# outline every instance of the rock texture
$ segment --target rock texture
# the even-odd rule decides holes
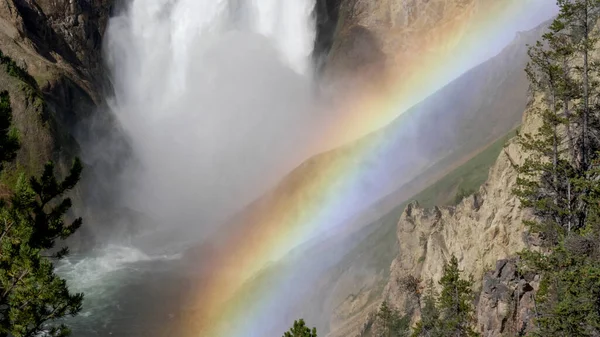
[[[391,298],[402,301],[403,297],[396,282],[405,275],[412,275],[424,280],[441,278],[444,262],[448,261],[452,254],[456,255],[462,267],[467,274],[473,275],[475,279],[480,280],[485,272],[495,265],[496,260],[504,258],[524,248],[523,234],[524,230],[523,223],[524,214],[517,199],[512,193],[517,175],[511,164],[520,162],[523,156],[515,144],[510,144],[491,170],[488,182],[480,188],[479,193],[465,199],[456,207],[437,208],[426,210],[413,203],[407,207],[398,225],[399,255],[392,265],[392,280],[388,286],[388,293]]]
[[[409,78],[415,75],[414,70],[421,64],[434,64],[456,53],[455,49],[464,36],[476,30],[477,20],[482,20],[478,15],[485,12],[498,5],[498,1],[488,0],[407,0],[403,1],[393,0],[372,1],[368,0],[323,0],[323,7],[336,14],[328,16],[334,19],[340,18],[336,22],[335,38],[332,42],[327,69],[328,76],[336,77],[349,74],[353,76],[359,74],[361,78],[366,77],[379,81],[387,74],[392,73],[395,78]]]
[[[4,52],[15,60],[36,78],[41,88],[52,87],[61,77],[66,77],[84,90],[87,95],[96,99],[101,78],[101,42],[113,0],[9,0],[0,3],[0,46]]]
[[[95,112],[100,101],[100,90],[103,80],[101,56],[101,41],[113,0],[7,0],[0,3],[0,51],[3,56],[0,68],[0,90],[9,90],[15,125],[20,132],[21,146],[16,162],[7,169],[0,184],[10,184],[14,174],[25,171],[28,175],[37,173],[47,160],[54,160],[62,171],[66,170],[74,156],[81,153],[76,138],[76,126]],[[10,70],[12,61],[26,72],[24,76],[18,76]]]
[[[531,328],[531,321],[535,314],[534,296],[539,286],[539,276],[531,274],[522,275],[517,271],[517,259],[503,259],[497,261],[494,270],[486,273],[483,278],[481,291],[477,305],[477,315],[478,327],[483,337],[506,336],[524,336]]]

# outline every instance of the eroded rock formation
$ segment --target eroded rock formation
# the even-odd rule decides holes
[[[452,255],[456,256],[465,276],[473,276],[478,300],[476,304],[477,310],[478,327],[486,337],[499,337],[507,333],[516,335],[527,330],[530,326],[533,315],[533,295],[538,286],[539,275],[518,275],[514,255],[523,249],[534,246],[522,221],[530,216],[528,211],[521,208],[518,198],[513,195],[517,177],[515,165],[522,164],[526,155],[514,139],[507,144],[489,173],[489,178],[476,194],[466,198],[455,207],[439,207],[424,209],[416,203],[409,204],[398,222],[397,233],[399,248],[398,254],[392,263],[390,276],[382,297],[405,314],[416,305],[415,298],[402,287],[402,280],[411,275],[425,283],[429,280],[436,282],[441,278],[444,265]],[[366,306],[359,305],[360,295],[348,298],[337,310],[337,314],[332,321],[332,336],[358,336],[371,324],[379,302]],[[539,128],[539,117],[533,112],[540,101],[535,99],[530,105],[525,114],[521,131],[528,133]],[[416,316],[419,310],[414,310]]]

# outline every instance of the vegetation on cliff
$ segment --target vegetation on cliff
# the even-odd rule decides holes
[[[439,297],[435,292],[431,286],[423,299],[424,306],[421,309],[421,320],[416,325],[412,335],[414,337],[424,336],[441,337],[451,336],[458,337],[471,337],[480,336],[473,330],[473,323],[475,323],[473,300],[474,302],[473,283],[472,279],[466,280],[461,277],[461,272],[458,266],[458,261],[456,257],[452,256],[449,262],[445,264],[443,275],[439,282],[441,289]]]
[[[75,187],[81,175],[82,166],[79,160],[75,160],[69,174],[61,181],[56,180],[53,163],[47,163],[40,178],[33,177],[28,180],[22,175],[9,198],[0,199],[0,336],[28,337],[41,336],[68,336],[69,330],[66,325],[53,323],[58,319],[71,315],[76,315],[81,309],[83,294],[73,294],[69,292],[65,281],[55,274],[53,262],[62,258],[68,254],[68,248],[55,249],[56,240],[68,238],[80,227],[82,222],[80,218],[66,224],[64,217],[71,207],[71,200],[63,195]],[[1,92],[0,97],[0,164],[14,159],[19,146],[18,139],[11,126],[12,116],[8,92]]]
[[[519,197],[523,206],[533,211],[535,219],[526,223],[532,232],[539,240],[541,248],[522,252],[522,272],[533,272],[541,275],[541,283],[535,298],[536,302],[533,334],[540,336],[596,336],[600,334],[600,251],[597,246],[600,241],[600,144],[600,106],[596,102],[600,94],[600,87],[595,75],[600,69],[592,57],[600,37],[595,29],[600,13],[600,0],[559,0],[560,13],[543,39],[530,48],[531,61],[527,69],[535,93],[543,99],[543,107],[538,110],[542,123],[536,134],[521,134],[520,143],[531,156],[518,168],[520,175],[515,192]]]
[[[12,118],[12,110],[10,106],[10,100],[8,92],[4,91],[0,93],[0,172],[2,169],[2,163],[13,160],[16,156],[17,151],[19,147],[18,136],[16,130],[11,126]]]
[[[289,331],[284,333],[283,337],[317,337],[316,327],[311,329],[305,325],[305,323],[303,319],[299,320],[295,321],[292,327]]]
[[[379,329],[375,335],[379,337],[404,337],[409,335],[410,321],[410,316],[408,315],[402,316],[397,309],[389,306],[387,301],[384,300],[380,306],[376,315],[376,324]]]

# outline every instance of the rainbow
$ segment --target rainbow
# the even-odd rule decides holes
[[[235,229],[222,238],[226,251],[212,255],[207,275],[196,287],[191,299],[194,308],[179,328],[184,336],[249,337],[260,322],[253,322],[254,313],[277,308],[267,308],[270,299],[287,296],[285,280],[276,276],[260,281],[250,297],[238,294],[242,286],[271,262],[280,260],[292,249],[323,230],[330,230],[351,212],[352,205],[360,203],[361,183],[374,173],[366,172],[355,164],[357,156],[365,160],[374,159],[388,144],[390,140],[374,138],[370,141],[360,142],[346,148],[353,155],[328,159],[329,153],[321,154],[322,167],[293,171],[287,179],[288,184],[277,188],[259,202],[269,206],[254,205],[255,212],[239,216]],[[410,54],[399,52],[395,60],[399,70],[392,69],[384,80],[387,89],[383,94],[370,92],[353,95],[353,99],[343,107],[346,118],[329,131],[327,140],[333,144],[342,144],[386,125],[408,109],[486,58],[481,52],[491,47],[497,48],[497,40],[504,27],[510,27],[537,9],[544,0],[485,0],[446,20],[444,24],[415,38],[417,42]],[[307,177],[301,172],[318,172],[318,176]],[[318,165],[310,161],[303,165]]]

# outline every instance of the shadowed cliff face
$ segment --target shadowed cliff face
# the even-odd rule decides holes
[[[23,132],[21,153],[28,153],[35,156],[39,160],[18,160],[19,165],[32,173],[37,171],[41,163],[52,158],[65,166],[78,151],[78,143],[74,141],[76,125],[94,112],[100,99],[99,91],[101,80],[101,40],[110,8],[110,1],[32,1],[11,0],[0,3],[0,50],[13,60],[32,77],[26,86],[31,88],[26,96],[38,95],[47,120],[36,119],[32,112],[25,111],[32,103],[24,103],[25,109],[21,108],[17,94],[13,93],[13,111],[18,128]],[[19,123],[20,120],[29,120],[28,126]],[[41,141],[39,136],[34,141],[35,135],[46,134]],[[12,77],[19,82],[23,79]]]
[[[100,89],[102,78],[101,43],[111,6],[112,0],[86,1],[71,1],[67,0],[53,1],[46,0],[32,1],[11,0],[0,3],[0,49],[33,77],[37,89],[41,91],[48,104],[51,114],[63,128],[55,131],[72,134],[75,124],[85,116],[89,116],[100,101]]]
[[[92,126],[88,122],[97,116],[98,106],[101,102],[101,91],[104,81],[103,66],[101,54],[102,38],[113,1],[109,0],[84,1],[80,0],[9,0],[0,2],[0,51],[12,60],[28,74],[26,79],[11,75],[6,62],[0,67],[0,90],[8,90],[11,97],[15,125],[20,132],[21,146],[16,162],[5,172],[1,183],[10,184],[14,175],[23,172],[28,175],[37,174],[46,161],[54,160],[63,173],[76,155],[82,156],[86,166],[84,181],[75,193],[75,203],[100,190],[96,187],[91,188],[85,183],[95,171],[81,149],[82,133],[91,140],[94,136],[91,131],[99,124]],[[111,123],[107,120],[102,127],[109,130]]]
[[[404,67],[418,59],[425,60],[438,57],[452,49],[464,34],[459,33],[466,30],[474,16],[478,7],[488,5],[489,0],[460,0],[408,1],[386,0],[376,2],[364,0],[323,0],[318,5],[318,21],[323,30],[317,45],[326,45],[329,52],[327,56],[326,77],[334,81],[341,77],[347,80],[349,76],[356,80],[371,81],[391,72],[398,72],[401,78],[409,76],[410,69]],[[459,32],[454,36],[445,36],[448,31]]]
[[[340,6],[343,0],[317,0],[315,7],[315,13],[317,29],[317,33],[314,50],[314,55],[315,65],[319,74],[323,69],[328,55],[334,42],[336,30],[338,23]]]
[[[1,40],[3,51],[14,59],[36,78],[41,88],[51,85],[61,77],[68,77],[97,103],[102,69],[101,52],[102,37],[105,29],[113,0],[81,1],[58,0],[22,1],[12,0],[3,2],[0,8],[1,30]]]

